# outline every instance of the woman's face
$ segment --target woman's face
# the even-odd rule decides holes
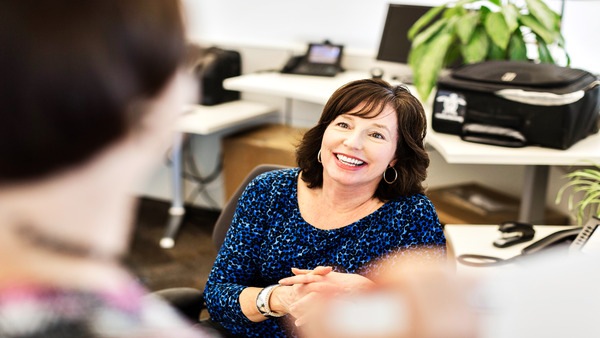
[[[382,178],[382,174],[388,166],[396,164],[395,153],[398,140],[398,123],[396,112],[388,106],[377,116],[373,118],[366,118],[350,115],[361,108],[360,106],[345,114],[341,114],[329,124],[325,131],[321,147],[321,157],[324,170],[324,182],[330,179],[341,184],[362,187],[371,187],[374,191]]]

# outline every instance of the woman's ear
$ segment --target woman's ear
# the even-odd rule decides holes
[[[397,162],[397,160],[395,157],[389,164],[390,167],[394,167]]]

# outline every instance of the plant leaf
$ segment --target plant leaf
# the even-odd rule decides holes
[[[507,24],[502,13],[498,12],[490,12],[486,17],[484,21],[484,27],[492,41],[494,43],[503,50],[506,50],[508,44],[510,39],[510,32]]]
[[[422,30],[441,12],[446,9],[446,5],[440,5],[429,10],[414,23],[409,30],[407,34],[409,39],[413,40],[418,33]]]
[[[493,43],[489,43],[486,60],[506,60],[507,58],[507,54],[505,50],[503,50]]]
[[[530,28],[536,35],[540,37],[548,44],[555,42],[556,38],[556,34],[546,29],[536,18],[531,15],[521,15],[518,20],[525,26]]]
[[[596,191],[588,191],[586,194],[586,196],[581,202],[584,208],[591,204],[594,204],[600,202],[600,191],[598,190]]]
[[[503,6],[501,10],[507,25],[509,32],[513,33],[519,26],[518,19],[519,12],[517,8],[514,4],[510,3],[508,5],[504,6]]]
[[[481,12],[482,18],[485,18],[489,13],[494,12],[488,7],[487,7],[485,3],[480,7],[479,11]]]
[[[579,169],[565,175],[563,177],[568,179],[569,181],[560,188],[557,195],[556,203],[560,203],[562,196],[566,193],[567,189],[571,190],[569,195],[568,204],[569,210],[576,212],[575,215],[580,225],[587,213],[594,214],[600,217],[600,168],[597,164],[591,169]],[[574,198],[576,194],[583,194],[580,200],[576,203],[574,203]]]
[[[539,38],[538,39],[537,37],[539,58],[540,62],[545,63],[550,63],[554,64],[555,62],[545,42]]]
[[[551,31],[559,30],[560,18],[557,13],[551,10],[543,1],[539,0],[525,0],[530,13],[547,29]]]
[[[465,63],[474,63],[482,61],[486,59],[488,52],[489,41],[485,33],[485,29],[481,26],[478,26],[475,30],[471,39],[468,44],[462,46],[461,51]]]
[[[513,60],[527,60],[527,51],[526,44],[524,40],[523,36],[520,30],[516,30],[511,36],[508,48],[508,59]]]
[[[449,65],[453,65],[456,60],[463,55],[461,53],[461,48],[462,44],[456,43],[452,43],[449,47],[447,52],[446,53],[443,65],[443,67],[447,67]]]
[[[478,11],[471,11],[465,15],[457,22],[456,27],[456,32],[462,44],[466,44],[470,41],[476,26],[479,22],[482,14]]]
[[[446,24],[450,20],[441,18],[426,29],[414,37],[411,48],[417,47],[426,42],[436,35]]]
[[[443,31],[426,44],[421,45],[415,49],[412,49],[409,58],[409,64],[413,70],[414,84],[421,99],[425,102],[430,94],[437,81],[437,77],[442,67],[445,56],[448,49],[454,40],[450,31]]]
[[[581,169],[583,170],[578,170],[571,173],[567,175],[567,177],[572,178],[588,179],[592,181],[600,181],[600,172],[594,169]]]

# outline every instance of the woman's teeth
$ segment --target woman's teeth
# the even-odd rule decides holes
[[[364,164],[364,162],[359,160],[342,155],[338,154],[337,156],[336,154],[337,159],[341,161],[342,163],[353,166],[358,166]]]

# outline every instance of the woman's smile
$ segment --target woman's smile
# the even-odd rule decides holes
[[[344,166],[354,167],[358,167],[363,166],[367,164],[366,162],[358,158],[343,154],[339,153],[334,153],[335,156],[340,164]]]

